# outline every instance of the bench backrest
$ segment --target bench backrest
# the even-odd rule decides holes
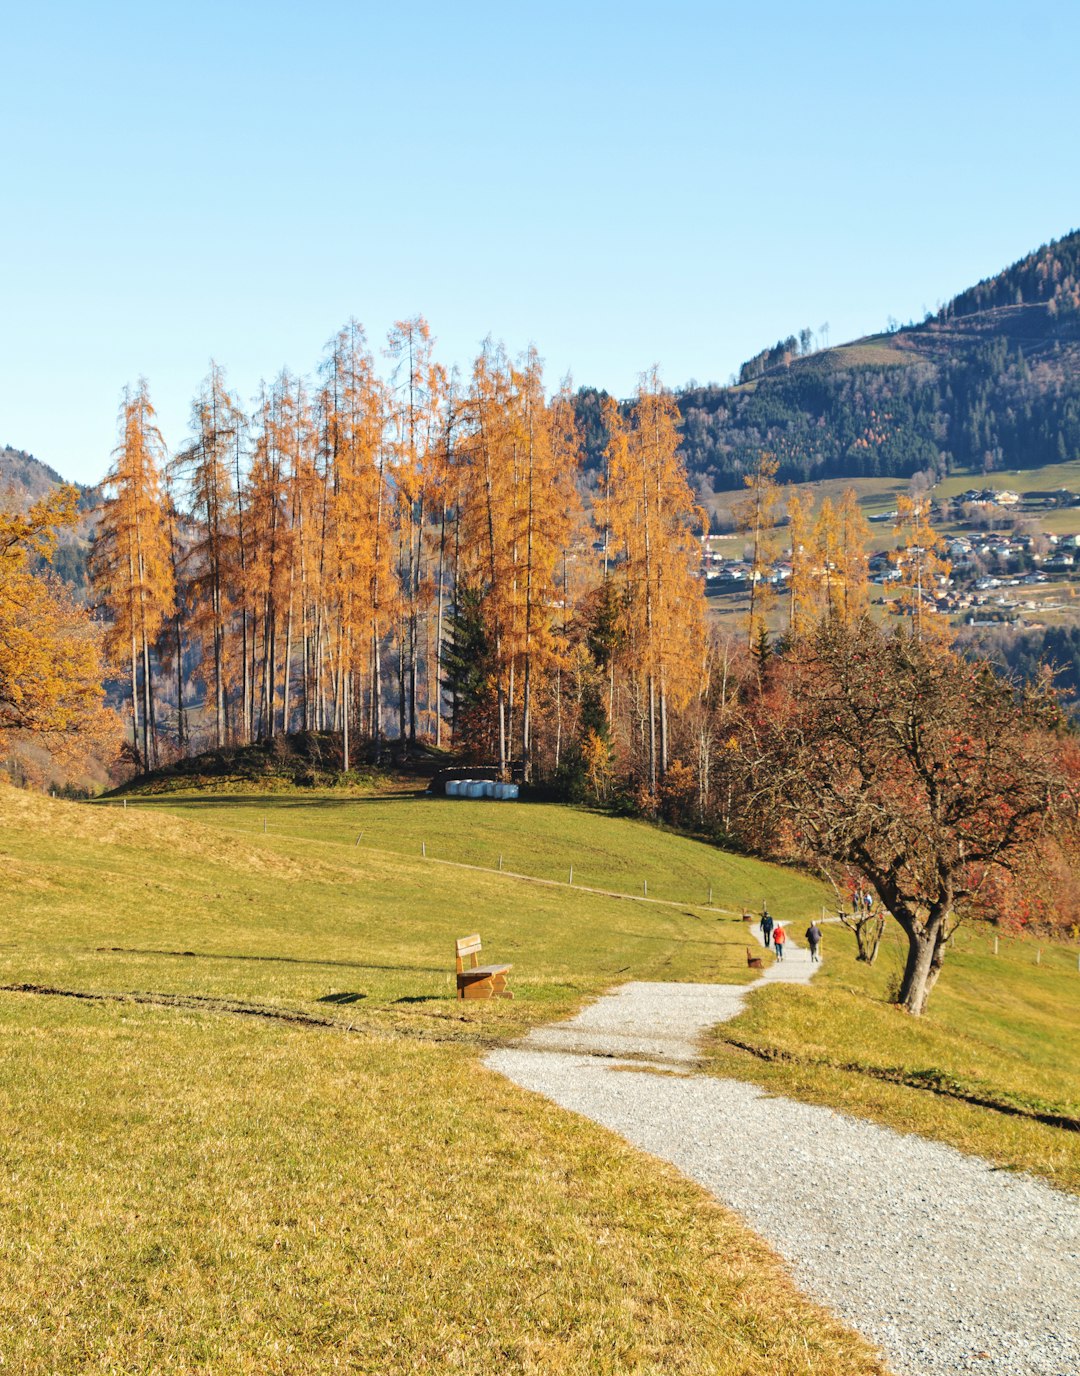
[[[456,972],[460,974],[464,969],[463,961],[467,957],[471,958],[470,968],[476,968],[479,963],[478,959],[481,949],[481,942],[479,934],[474,934],[456,940]]]

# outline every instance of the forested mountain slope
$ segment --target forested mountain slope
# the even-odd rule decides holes
[[[907,476],[920,470],[1027,468],[1080,456],[1080,232],[1073,232],[961,294],[925,322],[829,349],[810,351],[812,335],[808,330],[780,342],[743,365],[737,385],[685,388],[679,394],[686,463],[702,490],[737,487],[760,449],[776,453],[781,481],[864,476]],[[591,464],[601,465],[603,442],[597,393],[585,388],[578,396],[578,413],[588,436]]]
[[[28,452],[5,445],[0,448],[0,507],[26,508],[66,481],[55,470]],[[64,528],[59,532],[52,566],[63,579],[78,590],[86,586],[86,562],[95,511],[100,495],[100,489],[73,484],[78,489],[80,518],[76,525]]]

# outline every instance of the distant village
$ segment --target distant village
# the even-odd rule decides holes
[[[922,595],[929,606],[972,625],[1020,622],[1028,626],[1040,625],[1039,615],[1057,607],[1047,591],[1032,595],[1040,585],[1070,583],[1080,568],[1080,533],[1058,534],[1042,531],[1037,517],[1051,508],[1080,507],[1080,494],[1064,491],[1020,493],[986,488],[969,490],[946,502],[935,502],[935,524],[971,529],[942,535],[941,553],[950,565],[949,573],[936,576]],[[739,592],[754,576],[750,561],[723,553],[721,547],[731,548],[741,537],[725,535],[704,537],[702,571],[709,596]],[[873,601],[885,604],[890,585],[901,581],[905,552],[894,549],[869,555],[869,581],[883,590]],[[772,561],[766,579],[781,593],[791,577],[790,547]],[[868,516],[871,527],[896,522],[896,510]]]

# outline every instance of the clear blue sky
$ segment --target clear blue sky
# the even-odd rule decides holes
[[[1080,222],[1080,142],[1076,134],[1080,5],[909,0],[904,3],[643,4],[331,3],[40,3],[7,7],[0,33],[0,177],[0,441],[30,450],[71,478],[95,482],[106,471],[122,386],[145,373],[170,448],[183,443],[190,399],[213,357],[245,398],[283,366],[310,372],[330,334],[354,314],[379,346],[394,319],[424,312],[444,360],[467,366],[488,332],[515,352],[535,342],[554,384],[562,374],[627,395],[639,372],[657,361],[667,382],[726,380],[742,360],[783,335],[828,321],[832,344],[913,317]]]

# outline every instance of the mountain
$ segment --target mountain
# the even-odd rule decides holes
[[[63,483],[64,479],[53,469],[29,453],[6,445],[0,448],[0,493],[13,493],[17,501],[34,501],[45,495],[54,487]]]
[[[66,481],[55,470],[27,452],[5,445],[0,450],[0,506],[26,508]],[[100,488],[72,484],[79,492],[79,519],[75,525],[59,532],[52,568],[67,582],[80,591],[85,588],[87,579],[86,565],[94,519],[94,510],[100,498]]]
[[[832,348],[814,349],[811,330],[781,341],[744,364],[732,386],[687,387],[677,394],[683,417],[683,453],[701,490],[736,488],[760,449],[774,452],[780,462],[780,479],[796,481],[856,476],[908,476],[920,470],[1029,468],[1080,457],[1080,232],[1072,232],[962,293],[927,320]],[[599,467],[605,438],[598,424],[600,392],[585,388],[578,396],[578,413],[587,437],[591,466]]]

